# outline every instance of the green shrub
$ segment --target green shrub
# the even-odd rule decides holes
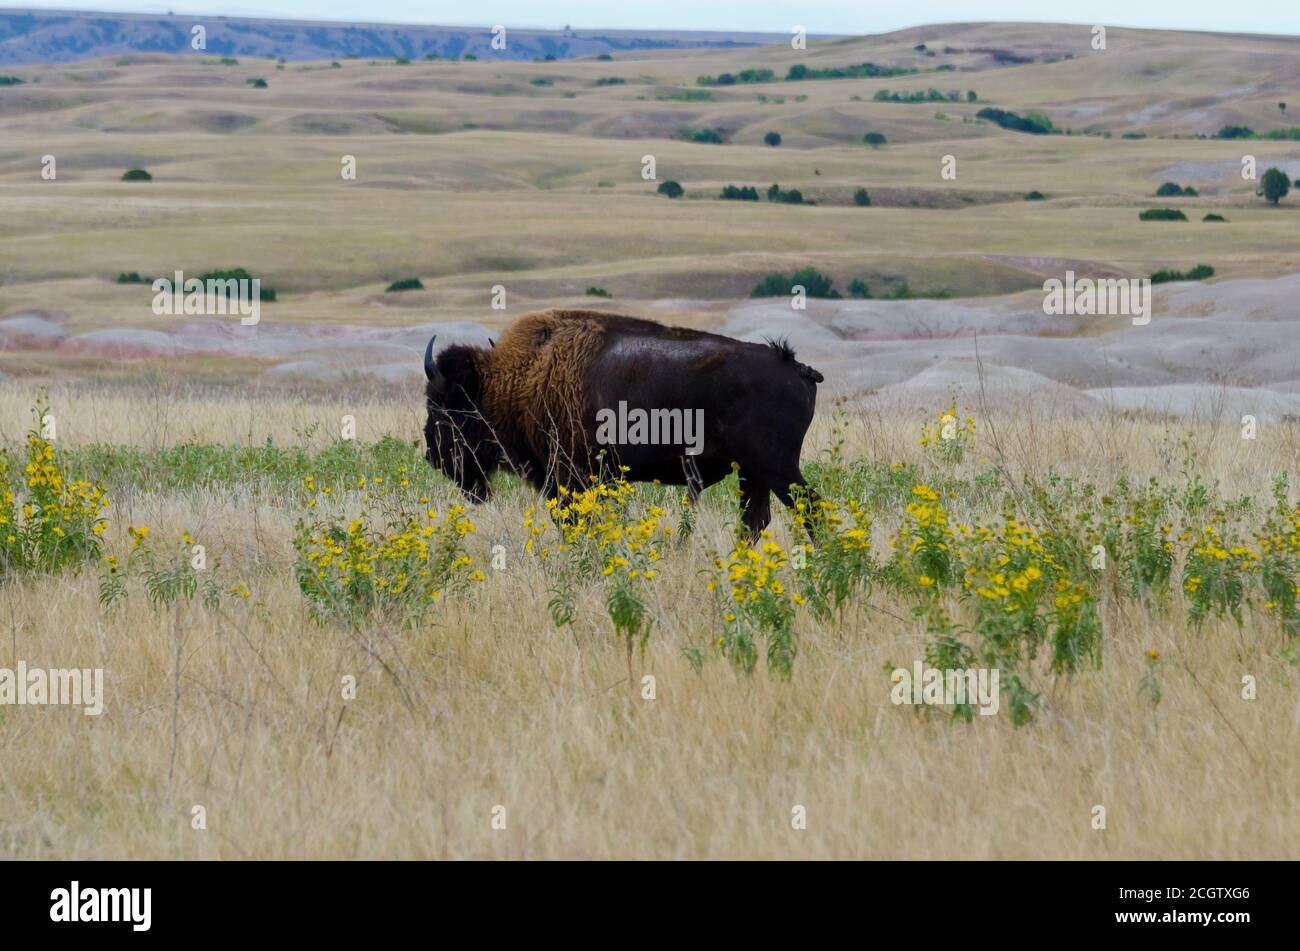
[[[621,77],[613,76],[601,77],[594,82],[594,86],[600,87],[604,86],[625,85],[627,80]]]
[[[1271,204],[1276,205],[1289,193],[1291,185],[1289,177],[1278,168],[1270,168],[1264,174],[1259,192]]]
[[[714,101],[713,93],[707,90],[683,89],[656,96],[656,101],[678,101],[691,102]]]
[[[792,288],[797,285],[803,286],[807,297],[814,298],[838,299],[842,296],[833,288],[833,279],[810,266],[803,268],[788,276],[777,273],[769,273],[751,292],[751,298],[786,296],[793,294]]]
[[[586,289],[585,294],[589,296],[608,298],[612,296],[606,289],[594,286],[591,286]]]
[[[786,76],[786,81],[858,78],[886,78],[918,73],[920,71],[913,68],[891,67],[882,67],[869,62],[845,67],[811,68],[804,64],[797,64],[790,67]]]
[[[1050,134],[1058,131],[1047,117],[1041,113],[1031,112],[1022,117],[1016,113],[990,107],[986,107],[977,113],[977,118],[989,120],[1005,129],[1031,134]]]
[[[1216,133],[1215,138],[1222,139],[1232,139],[1253,138],[1255,134],[1249,127],[1232,125],[1228,125],[1223,127]]]
[[[139,168],[135,168],[129,170],[123,174],[121,181],[152,181],[152,176],[148,171]]]
[[[797,189],[792,189],[788,191],[781,190],[778,184],[774,184],[767,190],[767,197],[769,201],[792,204],[801,204],[805,203],[801,192]]]
[[[671,199],[675,199],[680,197],[685,193],[683,188],[676,180],[667,180],[659,185],[657,192]]]
[[[766,145],[773,147],[781,146],[782,138],[778,132],[773,131],[769,131],[765,135],[763,140]]]
[[[152,285],[154,279],[142,276],[137,272],[132,272],[123,272],[119,274],[116,280],[116,284],[137,284]]]
[[[210,280],[227,282],[234,281],[250,281],[254,278],[244,267],[230,269],[209,271],[199,275],[197,279],[205,283]],[[259,283],[259,297],[260,301],[275,302],[277,298],[277,292],[263,283]],[[234,285],[225,284],[227,296],[236,292]]]
[[[775,75],[771,69],[747,68],[735,74],[723,73],[716,76],[699,76],[695,82],[699,85],[709,86],[718,85],[733,85],[739,83],[762,83],[774,81]]]
[[[856,206],[863,207],[869,207],[872,203],[868,191],[864,188],[858,188],[854,194],[853,199]]]
[[[1032,190],[1024,195],[1024,200],[1029,201],[1041,201],[1046,199],[1046,196],[1040,191],[1036,190]]]
[[[252,77],[247,79],[246,78],[246,83],[250,85],[254,88],[268,88],[268,83],[263,77]]]
[[[887,140],[884,134],[877,132],[869,132],[864,135],[863,139],[864,143],[869,145],[873,148],[878,148],[886,144]]]
[[[960,90],[952,90],[945,93],[935,88],[931,87],[925,90],[901,91],[892,91],[888,89],[878,90],[873,97],[874,101],[903,103],[944,102],[960,102],[962,97]],[[977,102],[977,94],[972,90],[967,92],[967,102]]]
[[[423,290],[424,286],[418,278],[410,278],[393,281],[386,289],[387,292],[399,292],[411,290]]]
[[[870,299],[872,296],[868,285],[862,279],[856,278],[849,284],[849,293],[850,297],[861,299]]]
[[[681,136],[689,141],[699,144],[724,144],[724,134],[722,130],[708,128],[696,130],[684,128],[679,131]]]
[[[1153,284],[1184,281],[1203,281],[1215,275],[1215,269],[1211,266],[1200,264],[1185,272],[1167,269],[1162,269],[1151,274],[1150,279]]]
[[[1218,214],[1212,213],[1208,213],[1203,217],[1203,222],[1226,222],[1227,219]]]
[[[722,190],[720,194],[720,199],[731,200],[754,201],[759,201],[759,195],[756,188],[752,186],[740,186],[726,185]]]
[[[1150,209],[1140,212],[1139,217],[1143,221],[1184,221],[1188,220],[1185,214],[1180,209],[1159,208],[1154,209]]]

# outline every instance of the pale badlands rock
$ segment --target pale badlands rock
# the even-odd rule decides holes
[[[68,337],[58,345],[59,352],[69,354],[99,356],[107,358],[129,359],[175,356],[179,347],[172,335],[160,331],[129,328],[109,328]]]
[[[35,312],[27,312],[8,316],[0,320],[0,350],[54,349],[69,334],[43,314]]]

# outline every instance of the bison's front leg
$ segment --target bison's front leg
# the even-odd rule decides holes
[[[687,492],[688,502],[691,506],[695,506],[698,502],[699,497],[705,486],[704,479],[694,456],[687,455],[682,457],[683,476]]]

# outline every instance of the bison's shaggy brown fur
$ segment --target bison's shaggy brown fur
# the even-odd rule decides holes
[[[560,432],[576,437],[585,430],[582,421],[586,411],[586,377],[591,364],[604,345],[611,323],[630,319],[584,310],[550,310],[523,315],[511,325],[494,348],[481,353],[482,409],[487,419],[518,421],[517,433],[498,433],[499,438],[515,437],[524,442],[535,456],[545,458],[548,454],[547,436]],[[559,448],[571,455],[577,455],[583,447],[571,437]]]

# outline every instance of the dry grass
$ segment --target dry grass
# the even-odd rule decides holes
[[[583,595],[572,632],[552,628],[543,574],[516,554],[526,495],[504,498],[477,510],[476,556],[486,562],[486,541],[512,534],[508,566],[422,631],[401,631],[378,620],[358,635],[310,623],[290,572],[294,507],[245,486],[203,491],[121,486],[109,548],[122,550],[125,523],[148,524],[158,540],[193,531],[222,562],[223,577],[248,581],[253,597],[172,615],[154,613],[138,589],[116,614],[100,611],[94,573],[15,581],[0,607],[0,664],[106,667],[107,710],[99,719],[59,707],[0,708],[0,853],[8,857],[450,857],[1300,858],[1296,673],[1277,658],[1282,635],[1255,615],[1240,631],[1231,622],[1190,629],[1178,602],[1156,613],[1107,602],[1104,669],[1046,685],[1037,721],[1016,729],[1003,714],[962,726],[890,704],[885,661],[908,666],[922,651],[924,628],[887,594],[854,604],[837,624],[800,620],[800,652],[792,681],[738,674],[715,654],[696,673],[680,650],[716,637],[700,570],[731,543],[726,499],[708,493],[695,536],[666,559],[654,606],[658,624],[629,684],[624,652],[611,636],[597,590]],[[1170,477],[1166,454],[1182,433],[1163,424],[1111,416],[1091,423],[1027,417],[996,420],[1000,441],[1021,463],[1107,479],[1120,467]],[[1291,428],[1271,428],[1247,454],[1229,432],[1196,425],[1193,434],[1205,471],[1223,477],[1225,493],[1265,493],[1278,466],[1294,467],[1298,438]],[[902,460],[915,458],[915,420],[853,415],[849,454]],[[154,408],[148,396],[82,392],[83,404],[97,407],[96,434],[147,446],[155,435],[127,423]],[[311,420],[332,424],[336,403],[262,400],[251,433],[287,438]],[[215,439],[245,431],[237,401],[212,398],[173,407],[175,424]],[[1159,650],[1162,702],[1154,709],[1136,693],[1149,649]],[[359,403],[365,414],[407,433],[404,402]],[[73,442],[93,438],[79,409],[63,420]],[[819,417],[804,458],[826,445],[829,421]],[[2,390],[6,416],[32,394],[11,386]],[[1244,674],[1258,678],[1258,700],[1239,699]],[[194,804],[207,808],[207,831],[190,829]],[[1107,808],[1106,832],[1089,827],[1094,805]],[[357,677],[357,699],[341,699],[343,676]],[[807,829],[790,827],[795,805],[807,808]],[[643,675],[656,678],[656,700],[641,698]],[[506,807],[507,829],[491,828],[496,805]],[[893,526],[881,515],[877,547]],[[778,537],[789,539],[788,521],[777,516]]]

